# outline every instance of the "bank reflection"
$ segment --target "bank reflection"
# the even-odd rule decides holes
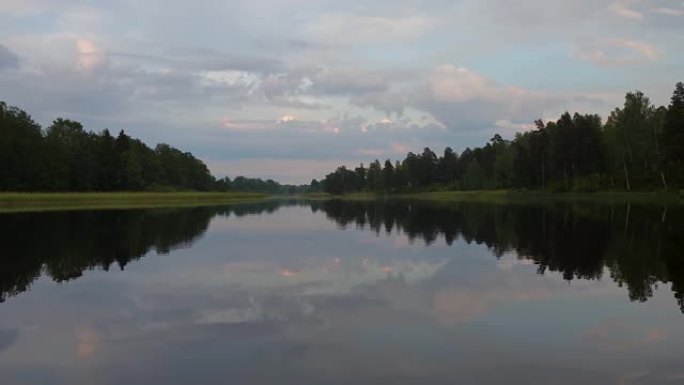
[[[2,255],[2,287],[7,297],[32,286],[32,291],[0,305],[0,382],[19,385],[40,383],[165,384],[203,383],[300,384],[389,383],[393,384],[514,383],[537,384],[665,384],[681,375],[681,357],[684,352],[684,324],[665,283],[680,287],[677,251],[681,251],[681,212],[679,208],[614,205],[533,205],[435,204],[393,201],[356,202],[322,201],[309,203],[285,202],[212,208],[55,213],[3,216],[4,243],[11,252]],[[631,304],[626,293],[636,300],[649,300],[644,304]],[[91,272],[122,267],[126,272]],[[57,289],[51,280],[71,281]]]
[[[342,227],[353,226],[369,229],[379,235],[395,230],[405,235],[410,241],[421,240],[429,246],[442,237],[448,246],[461,239],[468,243],[484,244],[497,258],[508,252],[514,252],[519,258],[533,261],[539,273],[557,272],[566,280],[595,280],[609,278],[627,289],[631,301],[646,301],[659,284],[671,284],[678,305],[684,312],[684,211],[680,205],[672,207],[652,205],[578,203],[574,204],[561,203],[538,205],[508,205],[469,203],[436,204],[388,200],[361,202],[330,200],[315,205],[313,210],[321,210]]]
[[[124,271],[127,264],[143,257],[152,251],[158,254],[166,254],[175,249],[189,247],[207,231],[211,219],[216,216],[237,217],[254,214],[274,213],[281,206],[292,202],[282,201],[219,207],[206,207],[170,209],[76,211],[0,214],[0,243],[3,248],[0,258],[0,302],[28,290],[35,280],[44,274],[57,282],[65,282],[81,277],[84,271],[95,269],[109,270],[114,265]]]
[[[684,312],[684,210],[679,206],[581,204],[507,205],[471,203],[435,204],[394,200],[362,201],[327,200],[306,203],[295,201],[273,201],[244,205],[174,209],[90,211],[4,214],[0,216],[0,240],[4,248],[0,261],[0,302],[25,291],[43,274],[60,283],[78,278],[87,270],[119,268],[150,253],[165,254],[177,248],[190,246],[202,237],[214,217],[241,217],[247,215],[272,214],[281,208],[294,205],[308,207],[315,213],[321,212],[341,228],[352,227],[369,230],[380,236],[398,233],[394,240],[406,239],[410,244],[420,241],[429,246],[442,239],[448,246],[459,242],[483,244],[497,259],[506,253],[514,253],[519,260],[534,263],[539,274],[558,273],[567,281],[609,279],[626,288],[631,301],[647,301],[658,285],[671,284],[678,305]],[[343,282],[347,290],[366,281],[383,276],[401,276],[417,282],[418,277],[436,274],[446,261],[442,260],[375,260],[371,258],[341,259],[333,255],[318,255],[298,265],[273,267],[253,261],[229,261],[224,267],[226,277],[237,284],[275,282],[331,281]],[[334,274],[342,274],[346,280],[333,280]]]

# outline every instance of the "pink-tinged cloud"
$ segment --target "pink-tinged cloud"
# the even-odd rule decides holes
[[[85,38],[77,38],[75,42],[77,57],[77,66],[80,71],[87,72],[91,72],[103,64],[105,60],[105,55],[103,50],[92,40]]]
[[[645,330],[641,329],[638,325],[625,321],[613,319],[607,319],[587,330],[583,337],[585,341],[601,349],[611,351],[632,351],[663,342],[667,339],[667,333],[663,328],[657,327],[652,327]]]
[[[394,159],[398,157],[402,157],[406,155],[411,149],[406,145],[398,143],[393,143],[388,146],[390,147],[376,148],[362,148],[356,151],[357,154],[361,156],[375,158],[380,158],[384,159],[387,158]],[[416,151],[420,149],[412,149]]]
[[[451,103],[462,103],[474,101],[496,103],[513,100],[528,100],[538,98],[544,98],[546,95],[540,92],[536,92],[518,87],[509,86],[505,87],[500,86],[481,75],[465,67],[457,67],[447,63],[436,68],[429,77],[428,81],[433,98],[438,102]]]
[[[535,125],[532,123],[515,123],[509,120],[503,119],[495,122],[496,127],[504,130],[504,133],[509,135],[514,134],[517,132],[523,132],[535,129]]]
[[[76,346],[75,351],[77,358],[82,359],[86,359],[91,357],[95,355],[98,351],[100,347],[100,338],[96,331],[90,327],[85,326],[81,326],[76,329]]]
[[[573,56],[580,59],[602,67],[615,67],[640,64],[647,62],[654,62],[660,60],[664,56],[663,52],[654,46],[648,43],[640,41],[628,39],[613,39],[593,44],[585,45],[576,50]]]
[[[398,154],[407,154],[410,150],[408,146],[401,144],[397,143],[393,143],[391,147],[392,147],[392,149],[393,153]]]
[[[292,115],[284,115],[278,119],[278,123],[285,123],[294,122],[296,119],[296,117]]]
[[[653,10],[653,12],[658,14],[672,16],[676,17],[680,17],[684,16],[684,8],[670,8],[664,7],[662,8],[657,8]]]
[[[509,303],[515,301],[529,301],[544,300],[552,297],[553,293],[551,289],[547,288],[534,288],[512,287],[511,288],[497,289],[486,291],[478,291],[466,289],[454,288],[439,290],[434,294],[432,306],[432,313],[439,321],[447,325],[452,325],[471,321],[485,314],[503,303]]]
[[[282,269],[279,271],[279,275],[286,278],[294,278],[297,274],[294,270],[288,269]]]
[[[661,59],[663,57],[663,53],[654,46],[644,42],[634,40],[624,39],[616,39],[611,41],[614,45],[626,48],[634,51],[640,54],[644,57],[648,59],[653,61]]]
[[[495,96],[494,89],[494,85],[482,76],[466,68],[449,65],[442,65],[436,69],[430,77],[429,81],[433,95],[437,101],[444,102],[462,102],[477,99],[489,100]]]
[[[261,121],[255,121],[235,120],[228,118],[223,118],[220,122],[221,127],[227,130],[237,132],[242,132],[249,133],[273,131],[278,129],[277,125],[273,123],[269,122]]]
[[[622,2],[615,2],[609,6],[609,10],[613,13],[618,16],[626,19],[637,20],[642,20],[645,16],[640,12],[630,8]]]

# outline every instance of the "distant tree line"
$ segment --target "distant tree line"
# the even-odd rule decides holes
[[[258,178],[250,178],[243,176],[238,176],[232,180],[227,177],[217,180],[215,185],[217,190],[224,191],[249,192],[259,192],[278,195],[291,195],[309,191],[309,185],[284,185],[271,179],[265,180]]]
[[[668,107],[655,107],[644,94],[638,91],[627,93],[623,107],[615,109],[604,124],[598,115],[564,113],[558,120],[545,123],[540,120],[536,121],[536,129],[523,133],[518,133],[512,141],[504,140],[498,133],[485,146],[473,149],[467,148],[459,155],[448,146],[440,157],[427,147],[419,154],[409,153],[403,161],[374,161],[366,168],[363,164],[351,170],[343,165],[320,181],[313,180],[310,189],[335,194],[366,191],[386,192],[436,187],[459,190],[504,189],[548,189],[556,191],[593,191],[601,189],[640,190],[671,190],[684,188],[684,84],[678,82]]]
[[[297,192],[301,188],[297,186],[284,186],[271,180],[251,179],[239,176],[232,181],[228,178],[216,180],[202,161],[188,152],[184,152],[166,144],[159,144],[151,148],[141,141],[126,135],[123,130],[115,137],[106,129],[98,133],[85,130],[81,123],[60,118],[44,129],[23,110],[0,101],[0,191],[136,191],[151,190],[156,191],[173,190],[214,191],[251,191],[278,194]]]

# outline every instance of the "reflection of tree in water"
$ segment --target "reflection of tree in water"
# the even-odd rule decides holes
[[[680,306],[684,312],[684,210],[680,207],[586,204],[507,205],[471,203],[433,204],[396,201],[349,202],[332,200],[309,203],[313,212],[321,211],[343,228],[351,225],[369,228],[377,234],[400,231],[412,242],[419,238],[429,245],[443,237],[449,246],[460,238],[469,243],[485,244],[498,258],[509,250],[536,263],[540,274],[550,271],[561,273],[565,280],[582,279],[601,279],[607,275],[621,286],[626,287],[632,300],[645,301],[653,295],[654,288],[660,283],[670,283]],[[6,214],[0,215],[0,240],[4,248],[0,258],[0,301],[27,290],[34,281],[44,274],[59,282],[79,278],[84,271],[99,268],[107,270],[115,263],[122,269],[131,261],[139,259],[153,250],[160,254],[193,243],[204,234],[213,216],[240,216],[275,212],[282,206],[293,202],[274,201],[242,205],[177,209],[88,211]]]
[[[202,207],[183,209],[80,211],[6,214],[0,215],[0,240],[3,250],[0,256],[0,302],[29,289],[31,284],[44,273],[59,283],[80,277],[84,271],[99,268],[107,270],[115,263],[122,269],[131,261],[139,259],[153,250],[163,255],[174,249],[192,244],[206,232],[211,218],[217,215],[239,217],[252,214],[272,213],[286,202],[268,202],[224,207]]]
[[[670,283],[681,308],[684,312],[684,210],[680,207],[668,208],[646,205],[566,204],[560,203],[541,205],[504,205],[473,203],[434,204],[396,201],[348,202],[335,200],[317,203],[314,209],[324,211],[328,217],[343,227],[351,225],[369,228],[378,234],[384,231],[400,230],[412,241],[419,238],[429,245],[436,241],[441,234],[449,246],[460,237],[468,243],[484,244],[499,258],[505,251],[515,251],[519,257],[534,260],[540,274],[550,271],[560,273],[565,280],[582,279],[602,279],[606,273],[621,286],[626,286],[630,299],[643,302],[653,295],[654,288],[660,283]]]

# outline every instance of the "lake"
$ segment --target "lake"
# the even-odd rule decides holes
[[[347,202],[333,201],[271,201],[237,206],[139,210],[82,211],[0,214],[0,384],[387,384],[684,384],[684,210],[682,206],[584,203],[506,204],[413,202],[394,200]]]

